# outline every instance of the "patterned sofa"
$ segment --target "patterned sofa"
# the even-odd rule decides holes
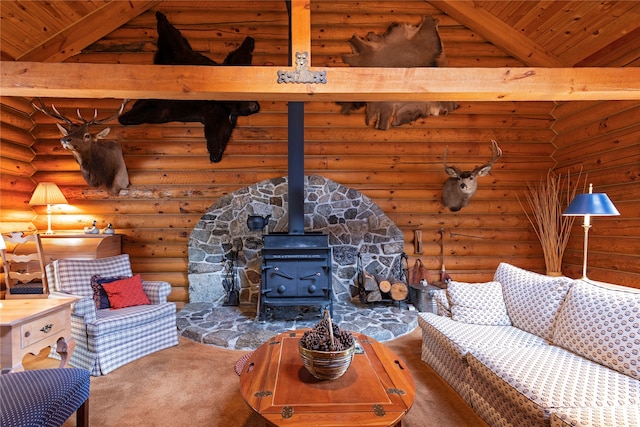
[[[126,281],[133,278],[128,254],[116,256],[92,260],[66,259],[57,260],[46,267],[48,281],[53,297],[71,294],[80,298],[73,306],[71,321],[72,336],[76,344],[70,360],[72,366],[89,370],[92,376],[104,375],[125,364],[156,351],[178,344],[178,334],[176,324],[176,305],[166,300],[171,290],[171,285],[163,281],[137,281],[138,293],[132,297],[132,290],[121,291],[137,283]],[[104,301],[96,297],[94,280],[98,277],[109,279],[118,279],[127,286],[119,290],[122,307],[98,308]],[[126,298],[132,298],[136,301],[127,303]],[[56,357],[58,353],[52,352],[51,356]],[[138,301],[140,297],[145,301]]]
[[[501,262],[491,283],[477,284],[451,282],[446,290],[435,291],[438,313],[419,313],[418,321],[422,331],[422,360],[428,364],[459,393],[462,398],[491,426],[640,426],[640,292],[634,289],[560,277],[549,277],[524,270]]]

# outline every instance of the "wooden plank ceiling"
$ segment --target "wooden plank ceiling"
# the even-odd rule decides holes
[[[640,1],[596,1],[592,0],[568,1],[454,1],[430,0],[429,4],[445,13],[530,67],[620,67],[640,65]],[[2,1],[0,8],[0,50],[2,60],[46,62],[62,62],[142,13],[155,6],[161,8],[162,1],[140,1],[126,2],[110,0],[86,1]],[[345,13],[358,14],[358,2],[345,2]],[[323,0],[311,0],[312,24],[315,10],[321,10]],[[388,6],[383,2],[379,2],[381,14]],[[344,22],[347,27],[358,20]],[[359,31],[355,27],[351,34]]]
[[[373,70],[353,69],[341,74],[341,60],[328,65],[327,76],[331,76],[331,85],[277,85],[269,67],[244,68],[245,82],[236,82],[239,70],[215,68],[196,72],[176,66],[163,70],[156,68],[139,69],[113,64],[107,68],[92,64],[71,64],[74,55],[149,9],[185,7],[186,2],[152,1],[123,2],[113,1],[89,2],[2,2],[1,42],[3,59],[2,94],[12,96],[43,96],[190,99],[236,99],[246,93],[258,100],[272,99],[307,100],[307,95],[315,95],[315,100],[413,100],[425,93],[435,100],[551,100],[640,99],[637,77],[628,67],[638,66],[640,53],[639,28],[640,2],[605,2],[589,1],[549,2],[475,2],[466,1],[343,2],[295,0],[297,7],[307,4],[311,12],[310,27],[318,26],[324,12],[345,8],[344,34],[362,33],[371,15],[373,3],[382,15],[395,13],[397,9],[424,8],[427,4],[443,18],[463,25],[520,62],[517,66],[555,68],[558,72],[539,70],[514,72],[507,68],[503,70],[421,69],[408,71],[400,69]],[[283,7],[264,13],[279,23],[287,19]],[[594,64],[604,67],[594,71],[566,72],[577,64],[583,67]],[[38,67],[38,62],[68,62],[59,68]],[[191,2],[191,6],[210,8],[212,2]],[[310,40],[311,52],[319,40]],[[141,76],[157,76],[156,81]],[[376,85],[366,83],[377,80]],[[255,8],[264,4],[258,1]]]

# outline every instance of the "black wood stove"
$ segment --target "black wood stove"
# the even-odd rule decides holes
[[[288,145],[288,202],[289,232],[263,235],[261,289],[259,307],[259,320],[266,320],[266,312],[269,306],[328,306],[332,317],[332,250],[328,243],[328,235],[314,232],[305,233],[304,228],[304,104],[300,102],[289,102]]]
[[[318,305],[327,306],[332,314],[332,258],[331,249],[328,245],[328,236],[324,234],[314,234],[309,233],[301,235],[277,234],[264,235],[264,245],[262,252],[262,269],[260,319],[265,321],[267,306],[314,306]]]

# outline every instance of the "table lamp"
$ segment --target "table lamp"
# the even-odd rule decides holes
[[[66,199],[56,184],[51,182],[39,182],[29,202],[30,205],[47,205],[48,228],[46,234],[53,234],[51,227],[51,204],[68,204]]]
[[[562,215],[567,216],[584,216],[584,222],[582,226],[584,230],[583,265],[583,280],[587,279],[587,261],[588,233],[591,226],[590,221],[590,216],[614,216],[621,215],[609,198],[605,193],[592,193],[593,186],[590,182],[589,189],[589,193],[577,195]]]

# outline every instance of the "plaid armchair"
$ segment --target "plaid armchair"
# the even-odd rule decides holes
[[[151,304],[133,306],[115,309],[97,309],[94,297],[94,291],[91,285],[91,276],[98,275],[105,277],[133,276],[128,254],[117,256],[92,260],[59,259],[45,267],[52,297],[73,295],[81,298],[74,304],[71,317],[72,336],[76,344],[69,364],[73,366],[89,370],[93,376],[104,375],[123,365],[153,352],[178,344],[178,334],[176,326],[176,305],[166,301],[172,286],[165,281],[142,281],[142,287]],[[56,357],[57,353],[52,352],[52,356]]]

